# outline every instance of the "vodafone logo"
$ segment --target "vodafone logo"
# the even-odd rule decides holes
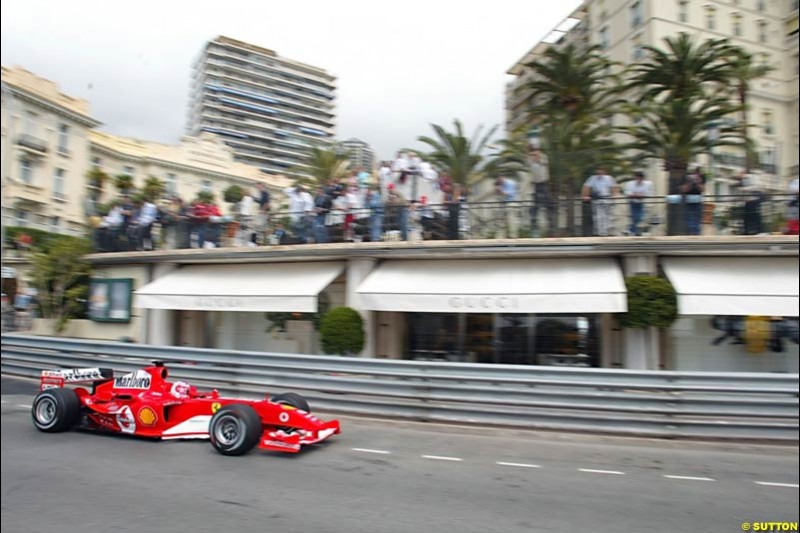
[[[117,411],[116,416],[117,423],[122,433],[130,434],[134,433],[136,429],[136,423],[131,408],[128,406],[124,406]]]
[[[288,413],[286,412],[282,412],[279,414],[279,418],[280,422],[288,422],[289,418],[290,418]]]

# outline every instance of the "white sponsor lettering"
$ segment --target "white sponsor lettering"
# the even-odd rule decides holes
[[[92,381],[105,379],[102,374],[99,368],[86,368],[82,369],[67,369],[51,371],[42,371],[42,377],[49,377],[62,378],[67,382]]]
[[[515,309],[519,307],[519,302],[517,297],[503,296],[453,296],[448,299],[448,304],[451,308],[458,309]]]
[[[198,307],[211,308],[234,308],[241,307],[245,304],[241,298],[231,297],[198,297],[196,301]]]

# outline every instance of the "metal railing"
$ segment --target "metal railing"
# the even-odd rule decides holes
[[[163,226],[156,224],[151,232],[157,248],[179,248],[202,247],[202,241],[214,242],[214,247],[256,245],[414,240],[505,239],[537,237],[581,237],[637,235],[651,236],[674,235],[749,235],[786,233],[790,220],[797,218],[797,196],[786,194],[749,193],[734,195],[647,197],[636,208],[627,197],[614,197],[598,200],[568,199],[502,202],[461,202],[454,204],[436,204],[383,205],[378,208],[331,209],[325,213],[274,211],[267,217],[254,217],[248,220],[235,220],[230,217],[219,217],[215,222],[194,220],[190,216]],[[95,236],[97,251],[125,251],[137,249],[129,227],[112,230],[100,230]]]
[[[2,335],[2,373],[37,378],[43,368],[102,366],[129,372],[155,359],[175,361],[169,364],[172,377],[191,381],[202,388],[218,388],[222,393],[246,397],[291,390],[302,392],[316,409],[347,414],[425,421],[670,438],[723,439],[798,442],[798,374],[789,374],[638,371],[410,361],[345,357],[264,353],[153,346],[17,335]]]

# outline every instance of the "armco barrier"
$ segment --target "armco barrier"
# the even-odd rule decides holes
[[[677,438],[700,438],[798,442],[798,374],[679,372],[662,372],[429,362],[325,356],[261,353],[142,345],[18,335],[2,335],[2,374],[38,377],[42,368],[104,366],[128,372],[154,360],[168,361],[173,377],[189,380],[204,388],[216,388],[229,395],[256,396],[289,390],[301,391],[319,410],[359,415],[526,428]]]

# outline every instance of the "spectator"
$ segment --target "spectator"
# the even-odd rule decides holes
[[[366,206],[369,210],[369,216],[370,242],[378,242],[381,240],[383,221],[383,203],[381,197],[379,186],[374,186],[368,190],[366,200]]]
[[[192,232],[195,236],[196,244],[197,248],[203,248],[209,236],[208,234],[209,230],[210,207],[209,204],[205,203],[202,198],[197,198],[192,205],[191,212],[191,220]]]
[[[394,190],[406,199],[410,188],[410,161],[406,153],[401,151],[398,154],[392,165]]]
[[[391,165],[388,161],[384,161],[381,166],[378,173],[379,186],[381,194],[385,195],[388,190],[388,186],[392,181],[392,172]]]
[[[256,222],[257,232],[265,232],[269,224],[270,202],[270,195],[264,183],[258,183],[257,186],[256,199],[258,206],[258,218]]]
[[[123,211],[119,201],[114,201],[107,215],[102,218],[99,229],[99,235],[100,247],[102,251],[111,252],[115,252],[119,250],[119,241],[124,222]]]
[[[645,199],[653,195],[653,187],[651,182],[645,179],[644,173],[637,170],[634,174],[634,179],[625,184],[625,196],[629,198],[631,224],[628,231],[632,235],[640,236],[641,232],[640,225],[645,215]]]
[[[295,238],[301,243],[306,243],[309,218],[315,210],[314,200],[301,184],[284,189],[284,193],[289,197],[290,203],[289,207],[291,224],[291,230]]]
[[[268,239],[268,242],[273,245],[284,245],[289,243],[288,238],[288,234],[284,227],[283,222],[278,222],[275,227],[272,233]]]
[[[257,210],[260,206],[256,203],[256,199],[251,195],[249,189],[244,189],[242,198],[238,206],[240,221],[240,234],[243,236],[241,240],[248,246],[255,247],[257,244],[257,234],[255,228],[256,224]]]
[[[517,227],[516,206],[509,206],[509,203],[518,201],[518,184],[513,180],[504,176],[498,176],[495,181],[495,191],[498,198],[502,203],[498,210],[496,217],[498,237],[504,234],[508,238],[512,238],[512,234],[515,235]]]
[[[393,183],[388,186],[388,196],[385,209],[387,226],[399,230],[402,240],[408,240],[408,203],[404,196],[397,190]]]
[[[702,197],[705,187],[706,179],[698,165],[694,171],[686,176],[684,182],[680,187],[680,191],[684,196],[687,230],[687,235],[699,235],[702,211]]]
[[[618,193],[618,188],[616,182],[612,176],[608,175],[603,167],[599,167],[594,175],[590,176],[583,185],[582,193],[584,201],[590,201],[592,205],[593,222],[595,235],[602,236],[608,236],[610,228],[611,197]]]
[[[459,192],[453,184],[447,181],[444,191],[444,203],[447,209],[448,215],[446,237],[449,240],[458,240],[459,236],[460,216],[460,208],[461,200]]]
[[[533,203],[530,210],[531,220],[531,228],[533,232],[538,232],[539,228],[539,216],[540,210],[545,212],[546,220],[550,220],[551,210],[549,194],[549,172],[548,165],[542,161],[542,155],[541,151],[529,145],[528,152],[528,162],[531,184],[533,190],[532,194],[532,198]]]
[[[742,173],[735,177],[739,185],[738,186],[745,197],[743,208],[743,222],[745,235],[757,235],[764,232],[762,221],[761,207],[763,200],[763,193],[760,189],[756,176]]]
[[[329,238],[327,225],[327,220],[332,207],[332,199],[328,191],[329,188],[321,184],[314,200],[315,209],[314,226],[314,239],[316,243],[325,243],[329,242]]]
[[[140,250],[153,250],[155,248],[152,236],[152,227],[158,217],[158,207],[149,199],[145,199],[138,213],[136,223],[137,227],[136,238],[136,247]]]
[[[790,183],[789,190],[789,194],[793,196],[788,202],[787,225],[785,231],[786,234],[793,235],[798,235],[800,232],[800,224],[798,219],[800,218],[800,209],[799,205],[800,195],[800,182],[797,177]]]
[[[207,205],[208,213],[208,225],[207,240],[203,247],[210,248],[220,247],[221,230],[225,222],[220,209],[212,199]]]

